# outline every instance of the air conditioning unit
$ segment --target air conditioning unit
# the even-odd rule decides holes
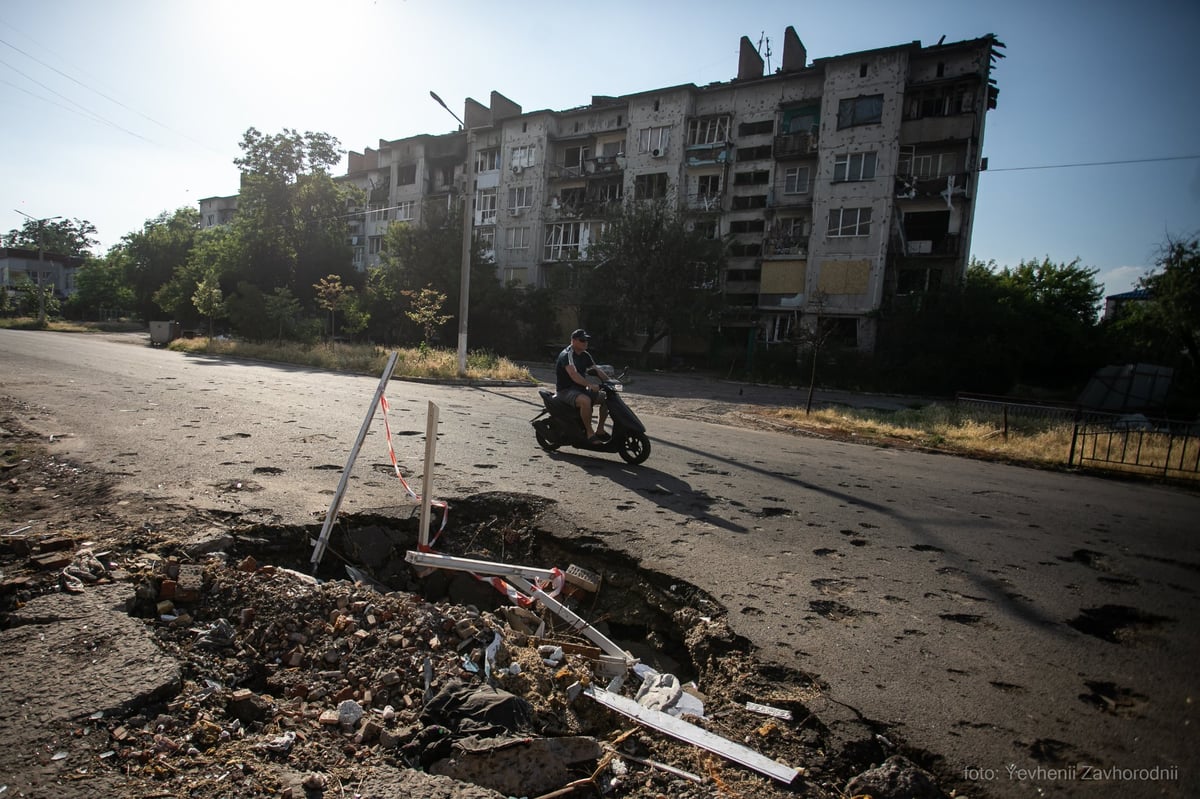
[[[524,167],[519,165],[513,165],[511,168],[511,172],[515,175],[519,174],[523,171]]]
[[[665,156],[665,150],[661,148],[653,148],[650,153],[651,157],[656,158],[661,158]]]
[[[513,217],[518,217],[524,212],[524,208],[509,208],[509,215]]]

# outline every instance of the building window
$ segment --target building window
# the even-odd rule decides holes
[[[876,170],[876,155],[875,151],[856,153],[846,153],[835,155],[833,182],[874,180]]]
[[[537,154],[536,147],[532,145],[513,147],[511,154],[511,166],[524,168],[533,166],[537,163],[536,158]]]
[[[395,219],[399,221],[412,221],[414,218],[415,205],[414,201],[403,201],[396,204],[395,209]]]
[[[784,235],[790,238],[797,239],[807,239],[809,232],[809,220],[805,217],[795,217],[782,220],[781,224],[781,228]]]
[[[498,202],[497,190],[494,188],[480,190],[477,194],[476,199],[476,206],[477,224],[495,224]]]
[[[596,201],[607,203],[620,201],[623,196],[623,181],[619,179],[596,181],[589,185],[588,197]]]
[[[669,144],[670,127],[665,126],[642,128],[638,134],[638,153],[665,153]]]
[[[688,122],[687,145],[702,145],[726,142],[729,138],[730,120],[728,116],[713,116],[693,119]]]
[[[738,128],[738,136],[746,136],[764,134],[771,134],[774,130],[774,120],[763,120],[765,121],[741,123]]]
[[[568,223],[554,223],[547,226],[544,248],[544,260],[551,261],[572,260],[581,257],[581,225],[578,221]]]
[[[770,179],[770,172],[766,170],[739,172],[734,174],[734,185],[764,185],[769,183]]]
[[[925,154],[919,155],[910,152],[906,152],[902,150],[897,171],[902,176],[922,178],[936,178],[956,174],[959,170],[959,156],[954,153]]]
[[[530,248],[530,237],[531,229],[527,226],[510,228],[505,231],[505,245],[507,250],[525,250]]]
[[[514,210],[528,208],[532,205],[532,186],[516,186],[508,188],[508,208]]]
[[[416,183],[416,172],[417,168],[416,164],[408,164],[397,166],[397,179],[396,186],[407,185],[411,185]]]
[[[768,145],[753,147],[739,147],[736,151],[736,160],[740,162],[770,159],[772,156],[772,147]]]
[[[806,166],[786,168],[784,176],[784,194],[805,194],[809,192],[810,188],[810,167]]]
[[[762,233],[765,229],[765,221],[761,218],[756,219],[731,221],[730,226],[730,234]]]
[[[640,200],[649,200],[666,198],[668,183],[668,173],[649,173],[635,176],[635,199]]]
[[[369,217],[371,221],[379,222],[380,221],[388,221],[390,218],[390,209],[385,205],[381,203],[372,203],[370,207],[370,212]]]
[[[901,269],[898,274],[896,294],[916,294],[928,292],[936,292],[941,287],[942,270],[938,268],[930,268],[926,269]]]
[[[496,148],[488,148],[476,152],[475,157],[475,167],[476,173],[488,171],[494,171],[500,169],[500,151]]]
[[[969,83],[955,86],[945,86],[908,93],[904,99],[904,119],[944,116],[969,113],[974,110],[975,90]]]
[[[570,174],[574,176],[583,175],[585,162],[591,158],[591,148],[587,146],[572,146],[564,149],[564,158],[563,167]]]
[[[834,237],[870,236],[871,210],[870,206],[861,208],[853,208],[831,209],[829,216],[828,236]]]
[[[719,236],[719,226],[717,222],[713,221],[704,221],[700,222],[696,222],[693,228],[701,237],[710,240],[716,240]]]
[[[737,196],[733,197],[731,206],[732,210],[743,210],[763,208],[767,207],[767,195],[759,195]]]
[[[883,94],[873,95],[844,99],[839,102],[837,128],[842,129],[855,126],[880,123],[882,115]]]
[[[376,255],[382,250],[382,236],[368,236],[368,253],[371,255]]]

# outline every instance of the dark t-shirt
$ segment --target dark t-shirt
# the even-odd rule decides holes
[[[587,349],[576,354],[569,344],[559,355],[556,362],[556,391],[561,392],[568,389],[583,389],[572,380],[567,370],[568,360],[573,361],[576,369],[581,375],[586,375],[587,369],[595,366],[595,360]]]

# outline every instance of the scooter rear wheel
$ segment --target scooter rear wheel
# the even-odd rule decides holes
[[[641,433],[635,434],[631,433],[622,440],[618,452],[625,461],[632,465],[638,465],[642,463],[650,456],[651,444],[647,436]]]
[[[551,438],[541,429],[535,428],[535,437],[540,447],[547,451],[552,452],[560,448],[561,443]]]

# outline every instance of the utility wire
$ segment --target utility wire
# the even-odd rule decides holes
[[[1089,162],[1083,162],[1060,164],[1011,167],[989,168],[980,172],[994,172],[1021,171],[1099,166],[1162,162],[1200,159],[1200,154],[1193,155],[1169,156],[1135,159],[1129,159]]]
[[[183,132],[177,130],[85,83],[28,52],[1,38],[0,43],[14,50],[40,65],[54,72],[116,105],[135,114],[167,131],[180,136],[218,155],[224,155],[208,145]],[[50,88],[5,62],[0,61],[32,81],[70,102],[74,102]],[[149,143],[151,141],[137,134],[120,127],[97,114],[96,119],[111,125]]]

